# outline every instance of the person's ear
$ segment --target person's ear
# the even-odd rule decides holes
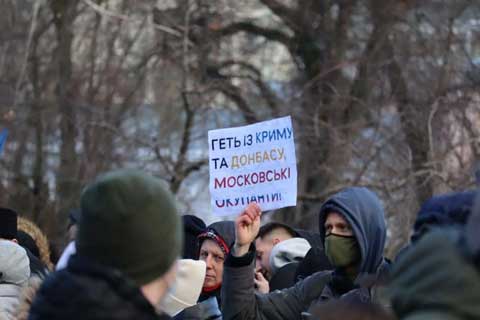
[[[280,242],[281,242],[280,239],[276,238],[273,239],[273,244],[274,246]]]
[[[13,239],[9,240],[13,242],[17,244],[18,244],[18,240],[15,238]]]

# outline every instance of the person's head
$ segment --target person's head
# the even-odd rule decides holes
[[[322,206],[319,217],[319,226],[320,236],[325,248],[325,253],[334,267],[355,269],[355,273],[375,273],[382,261],[386,235],[386,227],[383,208],[377,196],[367,188],[350,187],[330,197]]]
[[[283,268],[286,265],[293,263],[298,263],[302,261],[308,252],[311,248],[310,244],[305,238],[295,237],[290,239],[285,240],[278,243],[273,247],[270,253],[269,265],[270,269],[271,280],[278,270]]]
[[[136,170],[117,170],[100,176],[83,191],[80,199],[82,216],[79,222],[79,227],[76,242],[76,247],[78,255],[110,268],[116,269],[132,280],[142,291],[145,296],[153,305],[157,305],[163,297],[174,279],[176,261],[180,254],[182,245],[182,232],[180,218],[177,212],[176,202],[171,194],[160,180],[152,176]]]
[[[256,272],[261,272],[267,280],[271,277],[270,255],[272,250],[275,245],[285,240],[291,239],[296,235],[294,230],[288,226],[281,223],[272,222],[266,224],[260,228],[257,238],[255,242],[256,250]]]
[[[199,260],[204,261],[207,266],[207,274],[206,272],[203,288],[213,288],[217,287],[221,285],[223,274],[223,265],[228,251],[222,250],[223,249],[216,240],[205,239],[202,243],[200,249]]]
[[[418,213],[413,229],[413,233],[411,237],[411,242],[415,243],[428,232],[435,228],[456,226],[463,227],[465,226],[471,213],[476,193],[475,191],[466,191],[464,192],[459,192],[444,194],[432,197],[423,203]]]
[[[199,251],[198,242],[198,237],[201,233],[205,231],[206,226],[203,220],[196,216],[192,215],[183,215],[182,218],[184,234],[184,240],[182,254],[182,259],[189,259],[198,260]]]
[[[199,255],[199,260],[206,262],[206,273],[203,288],[203,292],[210,292],[220,288],[222,282],[223,272],[223,266],[226,256],[227,256],[234,241],[235,233],[234,225],[233,221],[221,221],[213,224],[208,227],[207,230],[198,236],[200,248]]]
[[[17,214],[14,210],[7,208],[0,208],[0,239],[10,240],[16,242],[17,232]]]
[[[67,228],[67,241],[70,242],[75,240],[78,230],[78,223],[80,219],[81,211],[80,209],[76,208],[69,211],[69,220]]]

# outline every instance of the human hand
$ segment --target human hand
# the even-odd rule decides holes
[[[254,280],[255,286],[258,292],[264,294],[269,293],[270,289],[269,287],[269,283],[265,278],[261,272],[257,272],[256,271]]]
[[[235,221],[235,242],[232,254],[235,256],[241,256],[247,253],[251,243],[255,240],[258,234],[260,227],[261,208],[255,202],[251,202],[247,207],[237,218]]]

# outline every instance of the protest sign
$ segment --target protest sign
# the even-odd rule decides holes
[[[292,125],[290,116],[240,127],[212,130],[208,132],[209,152],[210,182],[211,203],[213,212],[218,215],[238,214],[251,202],[256,201],[263,211],[296,205],[297,191],[297,175],[295,149]]]

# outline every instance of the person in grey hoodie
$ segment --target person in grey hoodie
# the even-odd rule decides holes
[[[319,217],[319,231],[327,256],[334,267],[334,271],[321,271],[296,283],[293,287],[264,294],[256,294],[254,290],[254,270],[255,248],[253,242],[259,229],[261,212],[259,205],[250,204],[235,222],[236,232],[235,243],[225,262],[222,290],[222,310],[224,319],[302,319],[302,312],[308,311],[310,307],[334,299],[356,302],[369,302],[376,299],[374,286],[388,264],[383,257],[386,234],[386,227],[383,208],[377,196],[366,188],[352,187],[335,194],[322,205]]]
[[[255,273],[256,278],[255,282],[257,289],[260,293],[267,293],[274,290],[287,288],[293,286],[296,282],[295,276],[297,269],[311,247],[307,240],[297,237],[280,242],[272,247],[269,259],[269,267],[271,276],[269,282],[266,281],[259,284],[258,277],[261,275],[257,272]]]

